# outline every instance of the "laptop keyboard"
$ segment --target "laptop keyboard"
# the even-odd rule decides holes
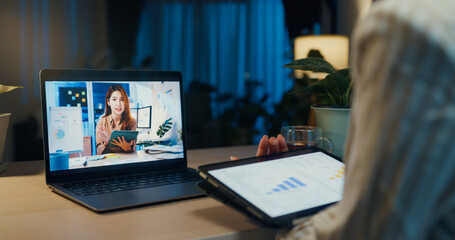
[[[202,180],[196,172],[185,170],[159,173],[154,173],[138,174],[125,176],[83,181],[74,182],[63,184],[63,186],[78,195],[83,196],[95,195],[122,191],[166,185]]]

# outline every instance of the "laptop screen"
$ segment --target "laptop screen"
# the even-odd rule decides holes
[[[86,169],[139,163],[160,162],[186,158],[183,139],[182,99],[180,74],[168,75],[161,73],[157,75],[151,71],[139,74],[135,71],[105,71],[99,75],[96,70],[87,71],[67,70],[60,74],[57,70],[46,72],[41,74],[42,82],[45,143],[48,165],[47,171],[54,172],[69,170]]]

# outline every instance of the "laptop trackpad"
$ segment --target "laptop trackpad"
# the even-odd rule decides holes
[[[204,195],[201,191],[197,189],[196,185],[191,183],[182,183],[180,184],[174,184],[149,188],[145,188],[111,193],[92,196],[84,197],[84,201],[95,211],[107,211],[120,208],[118,207],[132,207],[147,204],[157,203],[164,201],[168,201],[199,196]]]

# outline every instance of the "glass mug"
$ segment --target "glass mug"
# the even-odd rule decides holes
[[[316,147],[321,148],[331,153],[333,151],[334,145],[329,139],[322,136],[322,129],[318,127],[308,126],[286,126],[281,128],[281,133],[285,139],[287,144],[288,150],[293,150],[311,147]]]

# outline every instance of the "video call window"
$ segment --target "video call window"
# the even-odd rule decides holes
[[[46,99],[47,109],[49,145],[51,171],[84,168],[138,162],[183,158],[182,125],[180,90],[179,82],[159,82],[64,82],[46,82]]]

